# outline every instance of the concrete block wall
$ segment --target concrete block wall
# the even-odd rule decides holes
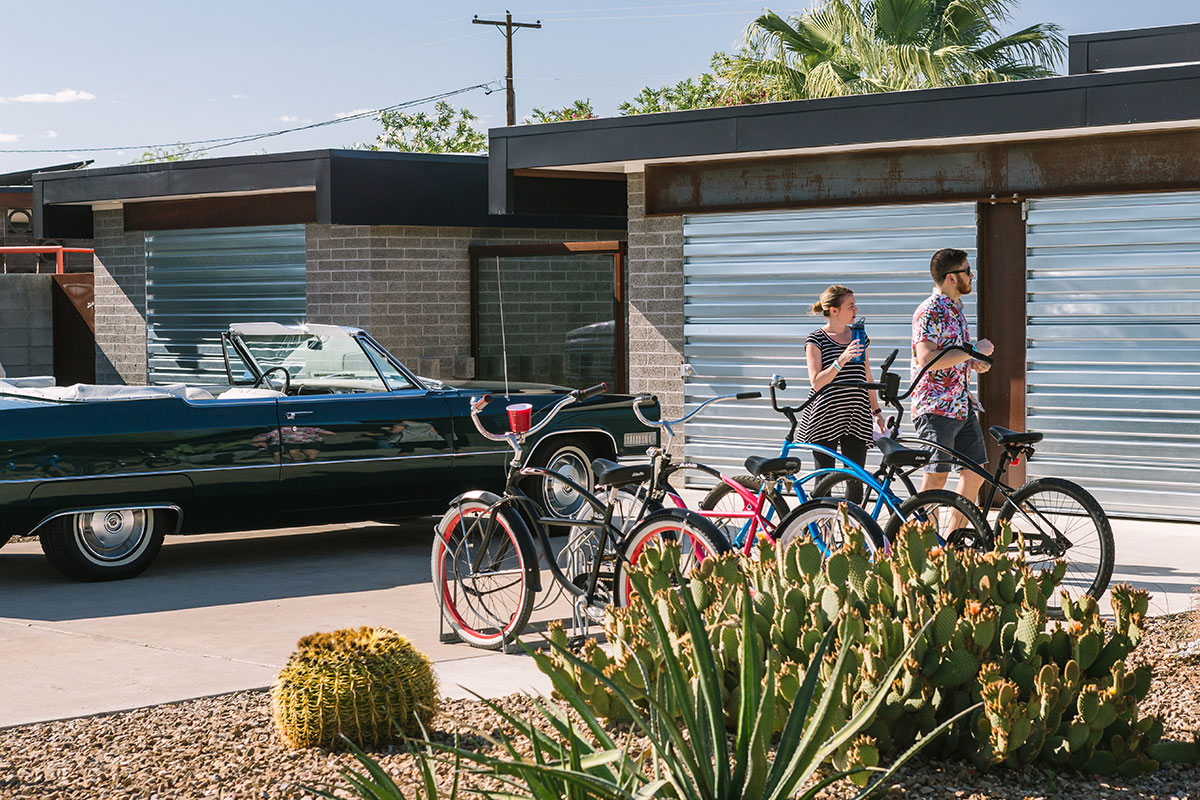
[[[681,216],[646,218],[645,213],[645,173],[628,175],[628,257],[627,276],[630,393],[652,392],[658,396],[663,406],[664,416],[676,418],[682,415],[684,404],[684,384],[679,372],[683,359],[683,240]],[[682,437],[676,436],[676,447],[682,447]]]
[[[147,380],[146,339],[146,267],[144,232],[125,232],[123,210],[94,211],[93,268],[95,279],[95,317],[97,360],[96,365],[96,383],[101,384],[145,385]]]
[[[307,317],[313,323],[357,325],[369,331],[414,372],[435,378],[458,379],[473,377],[475,371],[471,350],[471,298],[469,246],[605,240],[620,238],[614,231],[426,227],[416,226],[351,226],[311,224],[307,225]]]
[[[0,274],[0,364],[8,377],[25,377],[39,375],[54,375],[53,347],[52,274]]]

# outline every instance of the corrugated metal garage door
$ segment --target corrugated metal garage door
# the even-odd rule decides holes
[[[1200,193],[1164,193],[1037,200],[1029,201],[1027,237],[1028,319],[1027,427],[1047,435],[1029,469],[1031,475],[1062,475],[1087,486],[1108,511],[1200,521]]]
[[[962,248],[975,260],[976,219],[974,203],[854,207],[764,213],[684,216],[684,357],[696,374],[686,380],[685,399],[689,409],[713,395],[766,389],[772,373],[789,378],[788,404],[796,405],[808,394],[803,341],[824,319],[808,315],[807,310],[829,284],[843,284],[853,289],[870,338],[874,367],[894,348],[899,348],[898,366],[907,386],[912,312],[933,288],[928,266],[932,253],[942,247]],[[685,450],[688,457],[740,474],[746,454],[777,454],[788,423],[764,401],[720,404],[686,425]],[[974,297],[967,297],[967,316],[975,323]]]
[[[306,320],[305,226],[301,225],[147,232],[145,237],[147,280],[147,348],[148,378],[151,384],[184,382],[189,384],[226,383],[219,335],[232,322],[270,321],[294,323]]]

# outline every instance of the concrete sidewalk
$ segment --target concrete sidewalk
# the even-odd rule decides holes
[[[400,630],[433,659],[447,697],[500,696],[522,690],[549,691],[549,683],[527,656],[497,654],[439,641],[439,617],[429,576],[432,518],[397,526],[372,524],[171,538],[148,573],[129,581],[89,584],[69,582],[48,566],[37,543],[9,543],[0,553],[0,727],[114,711],[270,685],[302,635],[361,625],[386,625]],[[1200,525],[1115,520],[1117,565],[1112,582],[1129,582],[1152,591],[1151,614],[1175,613],[1192,607],[1200,577]],[[562,615],[562,603],[538,617]]]

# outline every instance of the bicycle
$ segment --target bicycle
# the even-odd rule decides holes
[[[777,458],[788,458],[797,449],[823,454],[833,459],[836,466],[817,469],[803,476],[794,473],[764,482],[758,475],[742,476],[733,479],[746,489],[766,497],[769,502],[768,521],[773,510],[781,515],[777,530],[779,538],[790,539],[794,529],[809,530],[827,557],[845,541],[841,531],[827,530],[816,535],[810,527],[819,507],[824,518],[832,517],[841,503],[847,503],[848,512],[865,532],[869,551],[886,550],[903,522],[915,520],[939,522],[938,509],[949,508],[965,515],[972,525],[986,526],[974,505],[961,495],[943,490],[930,490],[919,494],[909,483],[909,500],[903,500],[862,466],[839,453],[817,444],[794,441],[799,414],[835,385],[830,384],[816,391],[798,407],[780,406],[776,391],[787,391],[787,380],[775,374],[769,385],[773,409],[788,418],[790,427]],[[725,508],[729,520],[744,517],[737,507],[736,489],[730,481],[713,488],[701,503],[701,511],[719,509],[727,501],[733,502]],[[884,463],[922,465],[931,458],[931,454],[906,448],[881,438],[877,443],[882,451]],[[822,490],[822,482],[828,483],[831,478],[857,482],[868,490],[861,501]],[[805,514],[792,513],[784,496],[790,493],[809,511]],[[835,386],[882,390],[884,384],[872,382],[851,382]],[[887,526],[881,529],[878,518],[886,511],[889,517]],[[894,353],[884,364],[885,371],[895,357]],[[873,496],[875,500],[873,508],[864,503]],[[870,519],[870,524],[862,522],[864,516]],[[731,538],[736,547],[737,536]],[[811,492],[805,486],[811,483]]]
[[[626,604],[633,589],[627,573],[652,541],[668,539],[680,542],[680,573],[683,578],[704,558],[728,552],[731,548],[718,529],[698,514],[682,509],[658,509],[629,520],[614,516],[619,504],[604,500],[563,472],[524,465],[524,442],[545,427],[565,406],[604,392],[605,384],[571,392],[552,406],[538,424],[497,435],[485,429],[478,415],[491,400],[490,394],[471,399],[471,418],[479,432],[490,440],[506,442],[513,450],[502,494],[473,490],[456,498],[436,526],[430,568],[442,616],[457,638],[479,648],[509,651],[526,627],[542,585],[541,565],[544,561],[554,585],[571,595],[576,642],[585,636],[590,621],[598,621],[609,603]],[[591,519],[555,517],[519,486],[528,477],[550,478],[574,490],[592,512]],[[576,533],[567,543],[580,557],[562,567],[554,557],[547,528],[556,526],[573,528]],[[597,476],[597,485],[607,486],[637,478],[646,465],[614,466],[618,468]]]
[[[839,547],[844,538],[842,504],[848,518],[865,531],[869,549],[881,548],[884,539],[882,530],[866,512],[854,504],[804,498],[798,508],[792,510],[778,493],[763,492],[762,487],[789,478],[802,468],[799,458],[786,454],[773,458],[749,456],[744,463],[751,476],[732,478],[709,466],[691,461],[676,462],[668,451],[675,435],[674,426],[684,423],[712,404],[729,400],[747,400],[761,397],[761,391],[711,397],[677,420],[650,420],[643,413],[641,408],[655,404],[654,395],[645,394],[634,399],[634,413],[644,425],[662,428],[665,436],[664,445],[647,450],[651,459],[650,470],[631,501],[656,508],[668,500],[678,508],[686,508],[686,502],[670,485],[670,477],[681,471],[700,472],[717,481],[717,486],[706,496],[705,501],[717,491],[736,497],[740,507],[725,510],[701,502],[700,514],[711,521],[719,521],[719,527],[736,550],[751,556],[754,543],[762,536],[784,544],[803,531],[828,555]],[[789,523],[787,535],[781,535],[785,519]],[[772,520],[775,514],[780,515],[778,525]]]
[[[1003,450],[993,472],[956,450],[916,436],[898,436],[904,413],[902,402],[910,396],[924,373],[949,352],[960,351],[991,364],[991,359],[968,346],[954,345],[943,350],[922,367],[903,394],[899,392],[900,376],[887,370],[896,355],[894,350],[881,371],[881,399],[897,413],[888,421],[889,431],[900,446],[909,445],[943,454],[961,467],[981,477],[987,488],[976,508],[983,523],[956,528],[946,542],[952,546],[991,550],[998,539],[1001,525],[1008,522],[1016,538],[1024,541],[1026,558],[1035,557],[1029,566],[1039,570],[1049,569],[1058,558],[1068,563],[1061,587],[1073,598],[1085,593],[1099,600],[1109,583],[1113,567],[1115,547],[1110,523],[1100,504],[1080,485],[1057,477],[1036,478],[1015,489],[1002,480],[1008,466],[1031,459],[1044,434],[1030,431],[1020,432],[993,425],[987,431]],[[910,491],[914,487],[909,475],[922,465],[890,462],[886,459],[874,476],[884,487],[899,479]],[[993,524],[987,523],[987,512],[999,497],[1004,500]],[[831,481],[823,489],[834,493],[836,481]]]

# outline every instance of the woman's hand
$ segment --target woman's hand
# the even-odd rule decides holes
[[[854,359],[861,355],[864,350],[862,342],[854,339],[838,357],[837,360],[839,367],[844,367]]]

